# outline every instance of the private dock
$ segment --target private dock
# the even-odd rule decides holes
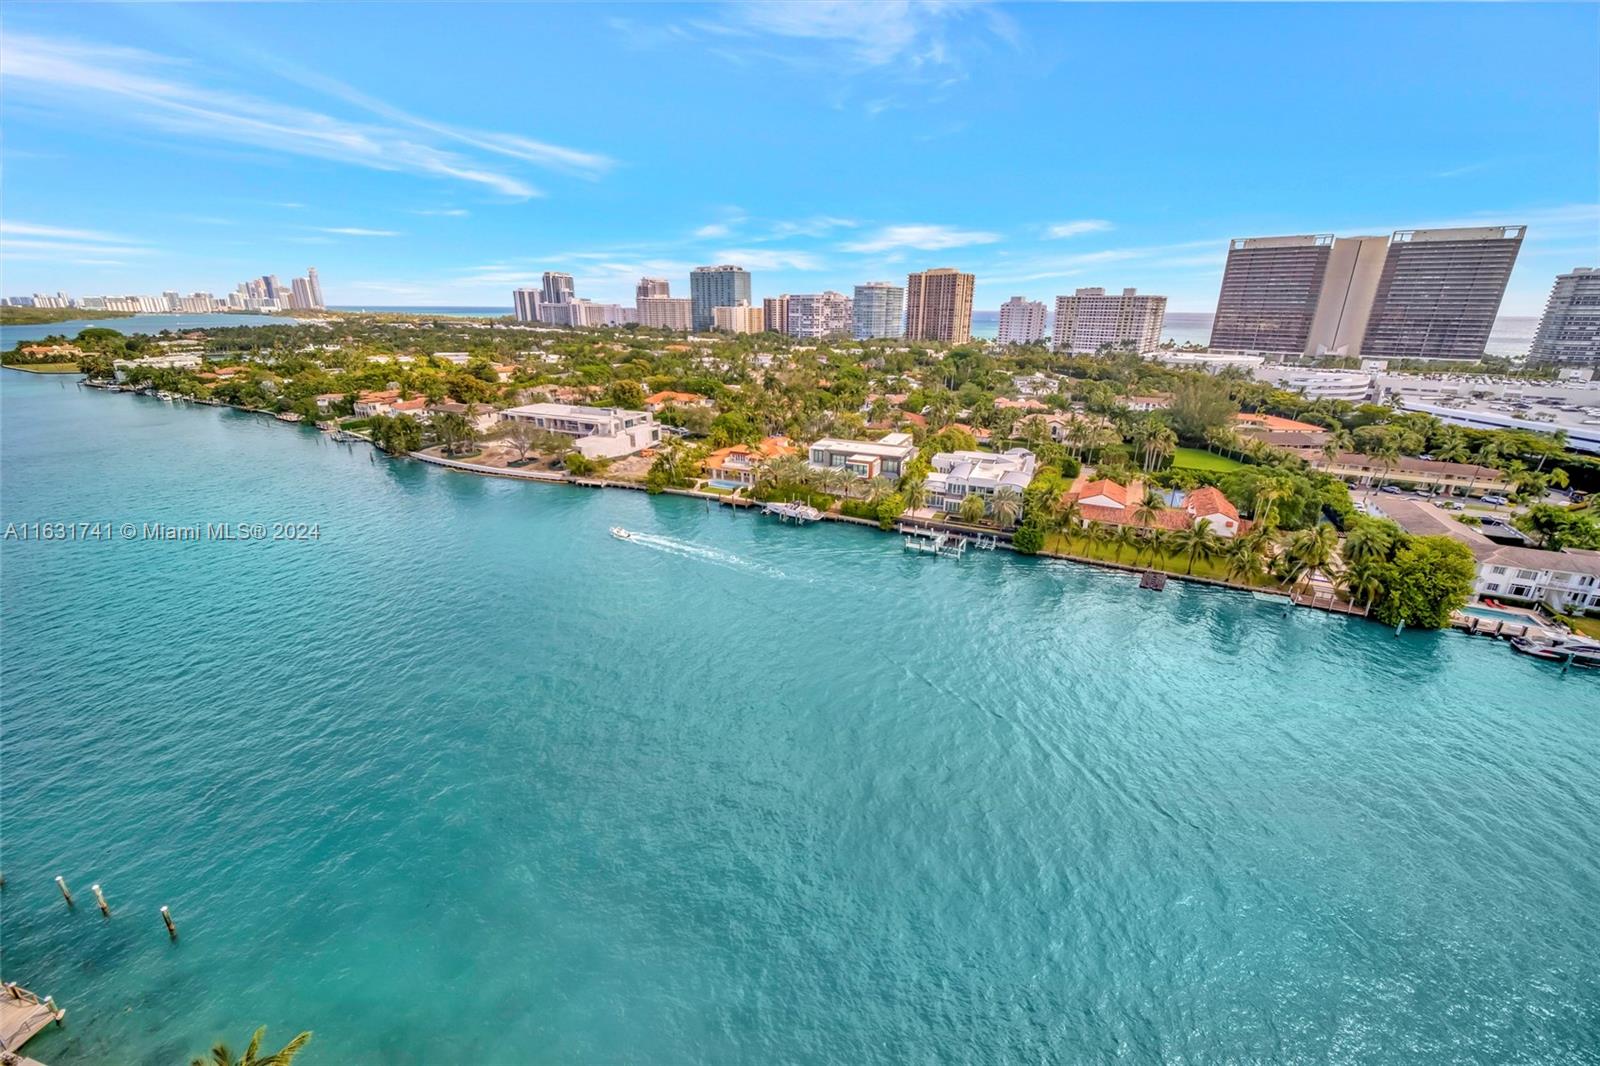
[[[823,512],[804,503],[794,502],[777,503],[769,502],[762,506],[761,513],[778,517],[780,521],[792,521],[800,525],[820,520]]]
[[[967,545],[967,540],[960,536],[942,530],[903,524],[898,527],[898,531],[904,534],[903,545],[905,549],[922,554],[930,554],[935,556],[960,559],[964,555]]]
[[[32,1061],[21,1057],[20,1050],[25,1043],[51,1023],[61,1026],[66,1014],[65,1010],[57,1008],[49,997],[42,999],[34,993],[14,983],[6,983],[0,990],[0,1054],[16,1057],[16,1061],[24,1066]]]

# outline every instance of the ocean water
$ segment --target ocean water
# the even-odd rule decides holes
[[[144,333],[153,335],[168,330],[176,332],[189,329],[294,324],[300,320],[290,316],[238,313],[184,314],[160,314],[150,313],[106,318],[76,319],[53,323],[10,325],[0,326],[0,349],[10,349],[16,345],[55,336],[74,337],[85,328],[107,328],[126,334]]]
[[[1600,675],[1551,669],[1483,638],[1385,628],[1174,582],[1158,595],[1108,571],[994,552],[955,561],[908,556],[892,537],[834,524],[797,528],[681,499],[484,480],[387,459],[263,417],[110,394],[13,373],[0,375],[3,521],[317,523],[317,541],[0,541],[4,974],[68,1007],[68,1024],[27,1047],[49,1064],[173,1064],[267,1023],[270,1039],[315,1030],[303,1063],[1499,1062],[1594,1063],[1600,1013]],[[88,894],[96,881],[115,910],[103,921]],[[51,882],[59,873],[79,896],[70,913]],[[167,904],[182,935],[170,944],[157,913]],[[647,534],[633,543],[610,538],[612,524]]]

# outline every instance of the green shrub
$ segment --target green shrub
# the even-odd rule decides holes
[[[1012,544],[1017,551],[1024,554],[1035,554],[1043,548],[1044,542],[1044,535],[1042,530],[1036,525],[1029,523],[1018,528],[1013,536]]]

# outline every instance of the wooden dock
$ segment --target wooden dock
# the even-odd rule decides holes
[[[12,983],[0,988],[0,1054],[18,1056],[18,1062],[25,1064],[31,1060],[20,1059],[20,1049],[26,1042],[51,1023],[61,1025],[67,1012],[52,1007],[34,993]]]

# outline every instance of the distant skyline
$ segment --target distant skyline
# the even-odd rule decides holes
[[[664,276],[684,296],[693,266],[734,262],[753,273],[752,297],[836,290],[944,265],[977,275],[975,307],[992,310],[1014,294],[1047,303],[1086,285],[1167,296],[1172,313],[1214,309],[1229,238],[1298,233],[1373,234],[1450,225],[1529,226],[1501,313],[1538,315],[1558,273],[1600,264],[1600,24],[1593,5],[1155,5],[849,4],[820,2],[750,5],[9,5],[0,50],[5,198],[0,244],[4,295],[222,291],[263,261],[319,265],[329,305],[510,305],[510,290],[551,270],[572,272],[579,296],[630,304],[640,276]]]

